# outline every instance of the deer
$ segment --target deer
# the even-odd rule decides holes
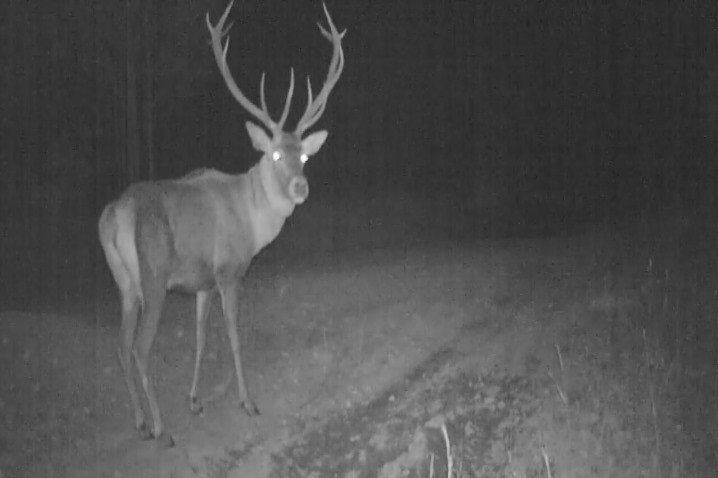
[[[150,352],[158,327],[167,293],[175,290],[196,296],[196,347],[193,377],[189,394],[190,412],[198,414],[204,410],[197,393],[209,305],[213,296],[219,294],[233,359],[241,408],[250,416],[259,415],[259,410],[249,393],[244,376],[237,325],[241,284],[252,259],[278,236],[286,220],[308,197],[309,188],[303,169],[308,159],[319,151],[328,136],[326,129],[304,135],[323,115],[328,99],[342,72],[345,63],[342,41],[346,31],[338,32],[324,3],[323,7],[329,30],[318,24],[321,34],[331,42],[333,49],[326,80],[315,98],[307,75],[307,105],[293,132],[284,130],[294,91],[294,69],[290,69],[290,84],[279,121],[274,121],[269,114],[264,92],[264,72],[260,81],[260,108],[238,88],[228,65],[229,28],[224,25],[234,4],[231,0],[214,26],[207,11],[206,22],[215,61],[227,88],[235,100],[263,126],[247,120],[246,130],[254,147],[262,157],[244,173],[234,175],[207,168],[199,169],[179,178],[133,183],[116,199],[108,204],[101,213],[98,226],[100,243],[121,298],[121,323],[118,353],[135,420],[135,428],[142,439],[155,441],[166,447],[174,446],[174,439],[163,427],[159,405],[148,372]],[[152,420],[152,429],[147,425],[132,371],[133,362],[141,383]]]

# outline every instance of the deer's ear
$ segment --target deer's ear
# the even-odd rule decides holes
[[[257,150],[261,152],[269,154],[271,149],[271,141],[264,130],[261,127],[250,121],[246,121],[246,127],[247,131],[252,141],[253,147]]]
[[[324,143],[328,135],[328,131],[322,130],[314,133],[306,137],[302,142],[302,152],[308,156],[311,156],[318,152],[318,151]]]

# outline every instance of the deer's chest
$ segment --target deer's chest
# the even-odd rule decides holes
[[[257,254],[262,249],[272,242],[276,238],[280,232],[286,219],[284,216],[264,210],[250,209],[250,219],[254,248],[253,254]]]

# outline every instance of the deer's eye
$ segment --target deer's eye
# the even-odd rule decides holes
[[[309,159],[307,154],[301,154],[300,159],[302,163],[303,164],[307,162],[308,160]]]
[[[281,153],[277,152],[279,151],[274,151],[272,154],[272,158],[274,161],[278,161],[281,157]]]

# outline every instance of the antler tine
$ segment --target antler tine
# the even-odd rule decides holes
[[[341,75],[344,65],[344,56],[341,42],[346,32],[346,28],[342,33],[339,33],[334,24],[325,3],[323,3],[323,8],[329,25],[330,31],[328,31],[318,23],[319,29],[323,36],[331,41],[334,47],[326,79],[320,92],[312,101],[311,88],[308,81],[309,90],[307,106],[303,115],[297,125],[296,134],[300,135],[319,120],[324,111],[330,93]]]
[[[280,119],[276,126],[280,130],[282,129],[286,120],[288,116],[294,89],[295,82],[294,75],[294,71],[292,67],[290,70],[290,84],[283,111]]]
[[[219,20],[217,24],[213,26],[210,20],[209,11],[206,15],[206,22],[211,38],[211,43],[216,62],[222,75],[226,85],[232,95],[238,101],[242,107],[259,120],[269,129],[274,133],[277,129],[277,125],[271,118],[267,110],[263,93],[261,98],[262,104],[262,109],[258,108],[253,102],[246,97],[237,85],[229,69],[226,59],[229,43],[229,37],[228,33],[231,26],[226,28],[224,26],[230,11],[233,5],[233,0],[231,0]],[[223,39],[226,35],[227,39],[223,44]],[[263,90],[263,74],[261,89]]]
[[[307,76],[307,99],[308,97],[307,104],[307,109],[313,100],[313,96],[310,78],[311,77]],[[306,109],[304,114],[305,116],[306,114]]]
[[[261,77],[260,84],[260,101],[261,107],[263,112],[269,116],[268,109],[266,102],[265,95],[265,80],[266,72],[263,72]]]
[[[318,26],[323,36],[329,40],[330,41],[332,41],[332,34],[328,31],[318,22],[317,21],[317,26]],[[347,31],[347,29],[344,29],[339,35],[340,40],[343,39],[343,38]]]

